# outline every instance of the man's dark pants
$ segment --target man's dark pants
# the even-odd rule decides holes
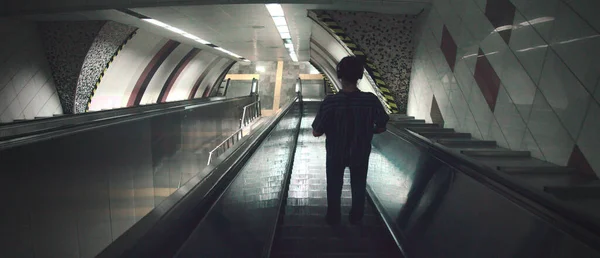
[[[361,155],[352,155],[355,157],[345,158],[337,156],[328,152],[327,157],[326,166],[327,186],[328,216],[339,216],[341,213],[341,196],[343,184],[343,177],[346,166],[350,168],[351,181],[352,203],[351,216],[358,220],[362,218],[364,214],[364,210],[366,194],[366,185],[370,149],[368,153]]]

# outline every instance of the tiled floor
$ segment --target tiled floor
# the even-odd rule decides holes
[[[393,240],[373,207],[367,203],[366,214],[361,226],[350,225],[347,219],[347,214],[351,205],[350,177],[349,170],[345,171],[342,195],[342,206],[343,218],[341,224],[333,227],[326,224],[324,219],[326,208],[325,137],[316,138],[312,136],[312,130],[310,126],[314,118],[314,110],[316,105],[307,103],[305,114],[302,119],[301,129],[296,152],[283,223],[279,226],[272,252],[272,257],[401,257],[399,252]]]

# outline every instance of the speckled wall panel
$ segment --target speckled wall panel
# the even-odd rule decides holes
[[[334,19],[338,25],[342,27],[347,35],[362,48],[368,58],[379,68],[382,73],[382,77],[393,93],[400,113],[405,113],[406,111],[413,55],[413,39],[414,33],[413,26],[416,21],[415,16],[403,15],[394,15],[365,12],[326,11],[326,13]]]
[[[64,113],[74,113],[75,95],[80,72],[90,48],[93,44],[95,39],[107,21],[86,21],[68,22],[60,21],[58,22],[42,22],[38,23],[38,28],[41,34],[47,58],[55,80],[58,93]]]
[[[112,21],[108,21],[103,26],[94,40],[86,56],[80,71],[76,88],[74,108],[74,113],[81,113],[85,112],[96,83],[110,61],[117,52],[120,46],[124,44],[129,37],[137,30],[137,28]]]

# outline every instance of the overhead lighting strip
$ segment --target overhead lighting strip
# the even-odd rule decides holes
[[[287,49],[291,58],[294,62],[298,62],[297,56],[295,52],[291,37],[290,31],[285,18],[284,12],[280,4],[266,4],[266,7],[270,14],[272,18],[284,43],[285,48]]]
[[[166,29],[191,39],[201,44],[206,45],[215,49],[222,52],[232,56],[246,62],[250,62],[251,61],[247,59],[230,51],[217,46],[192,34],[186,32],[182,30],[157,20],[149,18],[142,18],[141,20]]]

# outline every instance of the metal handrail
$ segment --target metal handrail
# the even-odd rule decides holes
[[[259,111],[260,111],[258,107],[260,103],[260,100],[254,102],[243,107],[243,111],[241,120],[240,121],[240,128],[242,128],[249,124],[256,118],[260,115]],[[247,116],[248,112],[247,113],[247,109],[251,107],[253,107],[252,111],[251,116]]]
[[[232,146],[243,137],[243,128],[240,128],[230,136],[218,145],[212,150],[209,153],[208,162],[207,160],[207,165],[210,165],[211,161],[212,161],[213,155],[216,151],[217,156],[223,153]]]
[[[232,146],[243,137],[243,129],[255,119],[260,116],[260,112],[259,108],[260,101],[256,101],[243,107],[242,117],[240,120],[240,128],[209,152],[209,156],[208,158],[207,165],[210,165],[214,156],[219,156]],[[250,116],[248,116],[248,108],[252,108],[251,107],[255,108],[250,112],[252,112]]]

